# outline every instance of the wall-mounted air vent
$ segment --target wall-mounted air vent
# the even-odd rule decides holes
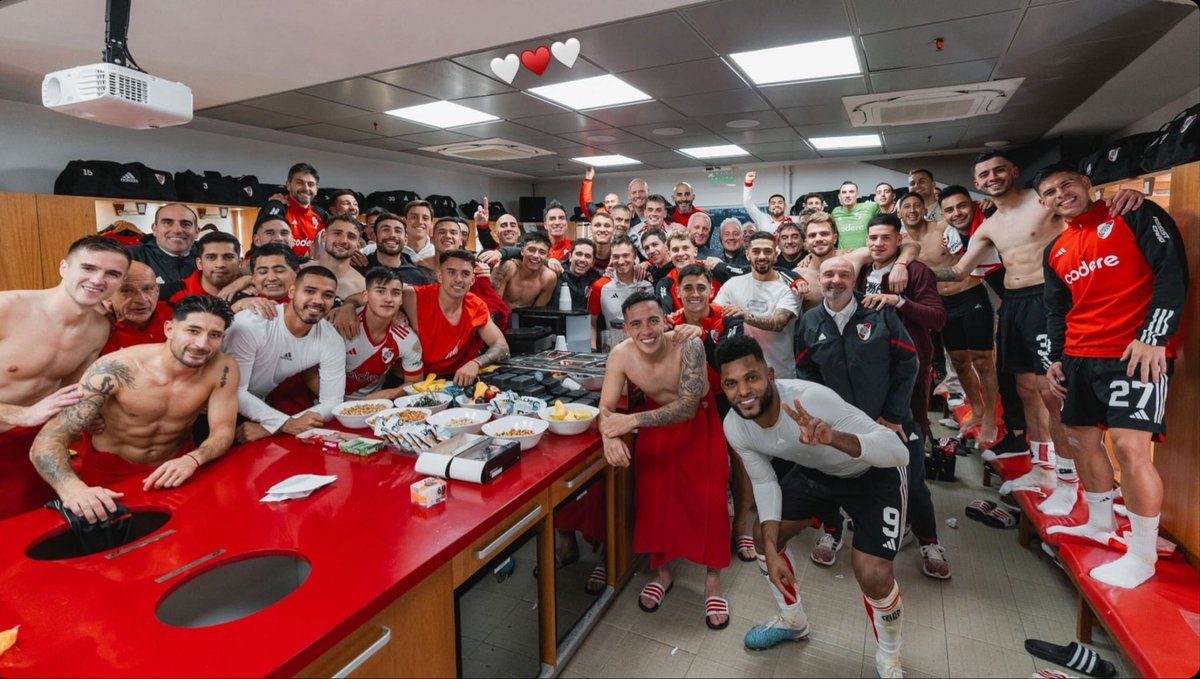
[[[842,101],[853,126],[892,126],[939,122],[999,113],[1025,78],[1013,78],[989,82],[877,94],[842,97]]]
[[[458,159],[476,161],[499,161],[523,159],[553,154],[552,152],[525,144],[498,138],[456,143],[425,147],[418,150],[439,154]]]

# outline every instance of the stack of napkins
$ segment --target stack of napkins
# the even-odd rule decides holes
[[[322,475],[302,474],[293,476],[272,486],[260,501],[265,503],[282,501],[307,497],[316,490],[337,480],[337,475]]]

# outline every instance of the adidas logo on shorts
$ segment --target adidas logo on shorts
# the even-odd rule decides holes
[[[889,538],[884,544],[883,542],[883,547],[888,550],[897,551],[897,546],[895,538]]]

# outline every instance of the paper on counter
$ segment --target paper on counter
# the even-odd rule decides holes
[[[337,475],[322,475],[302,474],[293,476],[272,486],[260,501],[265,503],[282,501],[307,497],[316,490],[337,480]]]

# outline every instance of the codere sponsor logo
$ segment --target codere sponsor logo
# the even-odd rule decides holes
[[[1085,261],[1080,263],[1078,267],[1071,270],[1063,277],[1066,284],[1070,285],[1088,276],[1094,271],[1104,268],[1112,268],[1119,265],[1119,257],[1116,255],[1107,255],[1107,256],[1093,260],[1089,262]]]

